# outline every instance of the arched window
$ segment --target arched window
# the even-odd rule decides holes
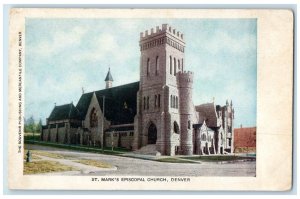
[[[174,58],[174,76],[176,76],[176,58]]]
[[[155,74],[158,75],[159,73],[159,58],[157,55],[156,60],[156,69]]]
[[[182,57],[182,60],[181,69],[183,73],[183,67],[184,67],[183,63],[183,59]]]
[[[177,133],[178,135],[179,131],[179,127],[176,121],[175,120],[173,125],[174,131],[174,133]]]
[[[178,58],[178,71],[180,71],[180,60]]]
[[[97,112],[95,108],[94,107],[91,111],[90,116],[90,127],[97,127],[98,125],[98,121]]]
[[[170,99],[170,106],[172,109],[173,105],[173,98],[171,94]]]
[[[147,64],[147,76],[151,75],[150,74],[150,59],[148,57]]]
[[[178,97],[176,95],[176,104],[175,102],[176,105],[177,110],[178,108]]]
[[[191,129],[191,123],[189,119],[188,124],[188,129]]]
[[[170,55],[170,74],[172,74],[172,57]]]

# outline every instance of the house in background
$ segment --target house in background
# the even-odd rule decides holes
[[[250,153],[256,152],[256,127],[242,127],[242,126],[239,128],[235,128],[234,131],[234,152],[237,153],[242,153],[247,152],[245,153],[252,152]]]

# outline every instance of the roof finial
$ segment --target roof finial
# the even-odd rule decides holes
[[[84,88],[85,87],[82,87],[82,93],[83,95],[85,91]]]
[[[215,101],[215,97],[213,97],[212,99],[213,103]]]
[[[54,104],[56,108],[56,101]]]

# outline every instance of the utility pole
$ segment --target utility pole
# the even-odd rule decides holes
[[[114,131],[112,131],[111,134],[111,149],[113,152],[114,148],[114,138],[113,134],[114,136]]]
[[[102,98],[103,96],[103,112],[102,123],[101,128],[102,126],[102,130],[101,143],[101,147],[103,153],[104,151],[104,145],[103,147],[104,141],[104,126],[103,128],[104,123],[105,109],[105,97],[103,94]]]

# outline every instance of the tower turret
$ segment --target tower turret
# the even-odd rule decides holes
[[[105,79],[106,85],[106,89],[109,88],[113,87],[112,86],[113,79],[111,74],[110,71],[110,67],[109,70]]]
[[[184,155],[192,155],[193,153],[193,136],[192,132],[193,114],[194,108],[192,96],[193,78],[193,73],[189,71],[188,72],[184,71],[186,72],[181,72],[177,73],[178,87],[179,91],[180,111],[181,134],[180,141],[181,141],[180,146],[181,144],[181,153]]]

